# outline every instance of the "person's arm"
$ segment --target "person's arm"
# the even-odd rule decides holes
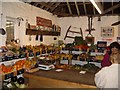
[[[104,56],[103,61],[102,59],[101,66],[103,67],[112,65],[111,64],[109,60],[109,58],[110,56],[107,52]]]
[[[97,73],[95,74],[95,78],[94,78],[96,86],[99,88],[104,88],[105,82],[105,75],[106,71],[105,73],[104,69],[102,69]]]

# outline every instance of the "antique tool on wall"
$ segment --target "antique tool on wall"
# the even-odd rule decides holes
[[[17,17],[18,22],[18,26],[20,26],[21,21],[23,21],[25,20],[21,17]]]
[[[76,37],[68,36],[68,34],[69,32],[74,33],[80,34],[81,37],[83,37],[82,29],[80,28],[75,27],[71,27],[71,24],[68,29],[64,38],[64,40],[67,38],[73,38],[74,39]],[[79,32],[75,31],[69,29],[74,28],[72,29],[76,28],[74,29],[79,29],[80,31]]]
[[[93,36],[91,32],[95,30],[96,29],[92,28],[92,23],[93,17],[92,16],[88,16],[88,28],[89,29],[85,30],[89,32],[87,36],[89,35]]]
[[[85,30],[89,32],[87,36],[86,35],[85,40],[90,47],[92,44],[94,44],[94,38],[91,32],[95,30],[96,29],[92,28],[92,23],[93,17],[92,16],[88,16],[88,28],[89,29]]]
[[[41,43],[43,40],[43,36],[44,35],[40,34],[40,39]]]
[[[115,26],[120,24],[120,21],[114,23],[110,26]]]

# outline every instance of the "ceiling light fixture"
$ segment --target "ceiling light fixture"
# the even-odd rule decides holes
[[[102,12],[96,3],[95,0],[90,0],[93,5],[97,10],[99,13],[100,14],[102,14]]]

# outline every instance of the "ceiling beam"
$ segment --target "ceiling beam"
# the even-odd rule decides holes
[[[59,6],[61,2],[59,2],[51,9],[51,13],[52,12]]]
[[[120,3],[118,4],[117,4],[104,11],[102,14],[105,14],[119,7],[120,7]]]
[[[77,5],[84,5],[82,4],[84,3],[81,2],[77,3]],[[64,3],[60,4],[60,6],[67,6],[65,5],[67,4]],[[70,3],[70,6],[74,6],[75,4],[74,3]],[[89,2],[85,2],[85,4],[92,4]]]
[[[114,23],[110,26],[115,26],[120,24],[120,21]]]
[[[72,13],[70,5],[68,1],[68,0],[66,1],[68,8],[69,12],[72,16]]]
[[[112,15],[114,12],[114,10],[112,10]],[[113,0],[112,1],[112,8],[113,6]]]
[[[103,11],[104,9],[104,0],[102,0],[102,1]]]
[[[94,15],[96,14],[94,5],[93,7],[93,11]]]
[[[51,9],[53,8],[44,2],[38,2],[38,4],[42,4],[41,5]]]
[[[86,16],[87,14],[86,6],[84,1],[85,0],[83,0],[83,4],[85,13]]]
[[[77,11],[79,17],[80,15],[80,14],[77,2],[75,0],[75,4]]]
[[[59,15],[61,17],[67,17],[68,15],[68,17],[72,16],[73,17],[78,15],[71,15],[68,13],[57,12],[53,12],[53,15]],[[93,16],[94,17],[98,17],[103,16],[105,15],[96,14],[91,16]],[[110,14],[106,14],[106,16],[110,16],[112,15]],[[89,16],[91,15],[80,15],[83,16]],[[115,16],[119,14],[114,14],[111,16],[116,15]]]
[[[45,6],[40,5],[42,6],[39,7],[43,9]]]
[[[35,6],[36,6],[39,4],[37,3],[32,4]]]
[[[50,9],[47,6],[41,5],[41,7],[39,7],[43,9],[44,8],[44,10]],[[47,0],[44,3],[46,3],[48,5],[47,2],[49,2],[49,0]],[[40,2],[39,0],[38,2]],[[41,2],[43,2],[42,0]],[[34,0],[35,1],[35,0]],[[37,1],[37,0],[36,1]]]
[[[53,12],[53,14],[63,16],[61,17],[71,16],[73,16],[67,13],[55,12]]]
[[[53,2],[49,2],[49,4],[48,5],[52,7],[52,5],[55,3]],[[46,9],[48,12],[49,9],[50,8]]]

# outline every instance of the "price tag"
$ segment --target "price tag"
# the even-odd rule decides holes
[[[87,73],[85,72],[87,71],[81,71],[78,73],[83,74]]]

